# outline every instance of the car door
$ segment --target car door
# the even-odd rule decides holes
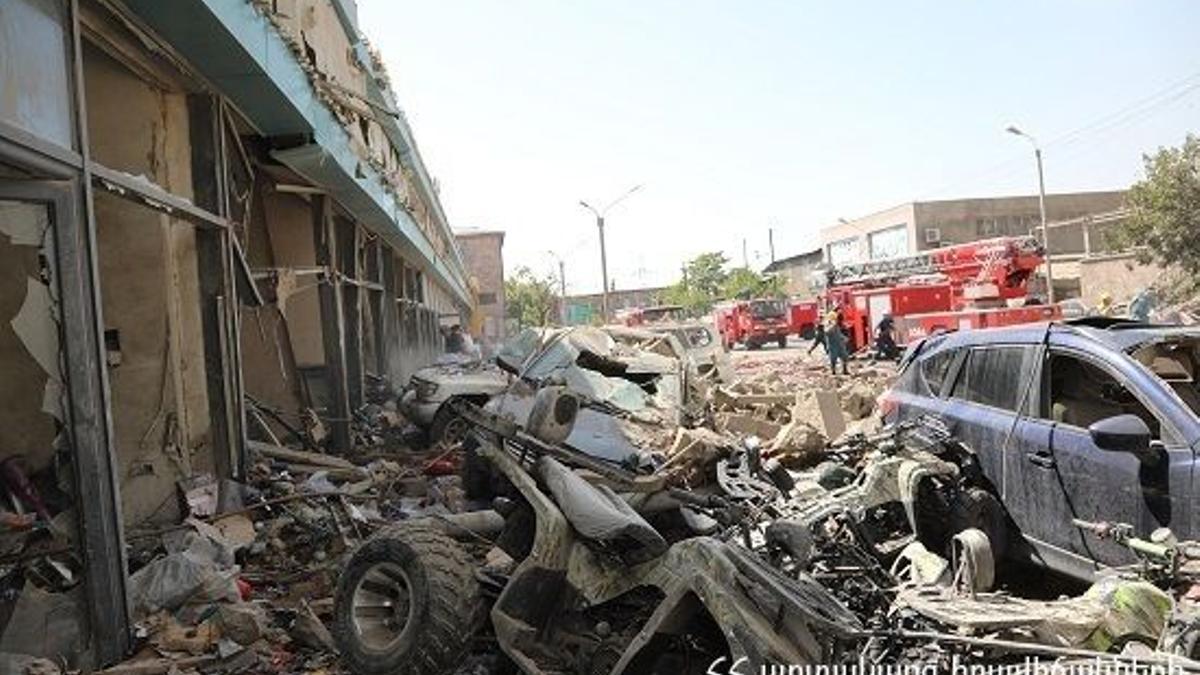
[[[976,453],[983,474],[1022,533],[1035,538],[1048,534],[1047,524],[1043,520],[1044,506],[1026,483],[1029,475],[1044,470],[1049,448],[1051,425],[1025,413],[1036,408],[1040,393],[1034,384],[1038,374],[1038,356],[1043,348],[1037,344],[998,344],[971,347],[954,375],[943,416],[952,433]]]
[[[1076,559],[1063,562],[1075,566],[1076,573],[1135,562],[1127,547],[1109,538],[1099,538],[1093,530],[1075,525],[1072,520],[1131,525],[1136,536],[1147,537],[1159,527],[1171,527],[1178,531],[1189,531],[1192,451],[1169,420],[1159,412],[1151,397],[1133,385],[1137,373],[1120,353],[1109,359],[1101,352],[1068,344],[1053,345],[1048,356],[1044,389],[1046,393],[1040,415],[1052,423],[1051,449],[1055,471],[1042,488],[1059,490],[1060,513],[1053,514],[1054,531],[1043,543],[1056,554],[1067,553]],[[1118,414],[1134,414],[1143,418],[1153,433],[1152,458],[1098,448],[1086,427],[1095,422]]]

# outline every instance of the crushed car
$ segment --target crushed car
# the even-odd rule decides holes
[[[507,414],[526,415],[532,391],[546,383],[560,382],[586,399],[642,423],[643,432],[658,437],[670,429],[703,414],[704,386],[679,340],[673,334],[616,326],[602,328],[582,327],[551,329],[526,329],[503,345],[492,362],[441,363],[416,372],[401,397],[400,409],[410,421],[428,430],[431,442],[451,445],[463,439],[468,427],[454,413],[452,404],[463,400],[482,406],[502,393],[506,394],[501,404]],[[602,429],[591,428],[591,414],[581,421],[581,432],[602,439],[614,426],[601,419]],[[600,452],[613,453],[591,443]]]

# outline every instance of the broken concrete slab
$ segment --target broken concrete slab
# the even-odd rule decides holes
[[[751,415],[738,413],[718,413],[717,418],[717,426],[722,432],[745,436],[755,436],[763,440],[774,439],[782,429],[782,425],[757,418]]]

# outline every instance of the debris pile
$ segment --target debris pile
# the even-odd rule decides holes
[[[678,342],[640,332],[584,329],[541,342],[520,377],[484,406],[460,398],[445,405],[467,430],[466,440],[413,450],[394,402],[381,395],[355,420],[356,451],[344,457],[323,452],[310,424],[280,441],[253,441],[244,483],[202,477],[178,486],[188,519],[166,530],[132,533],[130,599],[139,623],[140,650],[124,672],[234,672],[387,671],[405,660],[419,660],[435,671],[492,672],[511,661],[546,672],[611,672],[639,646],[638,635],[671,615],[678,641],[656,645],[663,663],[710,662],[726,653],[845,665],[867,660],[951,672],[957,662],[1021,668],[1029,657],[1063,663],[1105,656],[1124,666],[1192,655],[1196,641],[1200,548],[1168,538],[1142,543],[1121,527],[1094,525],[1102,535],[1129,545],[1142,563],[1054,600],[1001,562],[1008,546],[1003,507],[980,484],[980,469],[972,452],[933,417],[910,419],[880,430],[876,401],[896,375],[891,365],[858,364],[849,378],[791,359],[773,359],[777,367],[751,369],[732,382],[689,387]],[[691,594],[716,626],[676,616],[660,603]],[[381,608],[413,606],[439,614],[405,633],[406,619]],[[388,587],[403,576],[407,591]],[[550,606],[546,598],[572,598]]]
[[[292,447],[265,441],[249,441],[250,456],[244,483],[203,476],[179,484],[179,498],[189,516],[177,526],[127,534],[134,546],[130,556],[130,603],[137,627],[137,651],[129,660],[111,669],[112,673],[162,673],[193,670],[204,673],[337,671],[337,652],[329,630],[334,590],[346,557],[383,525],[421,516],[459,512],[465,508],[457,452],[438,447],[419,450],[395,445],[403,421],[389,404],[371,404],[355,423],[356,461],[301,446],[317,446],[317,437],[297,429]]]

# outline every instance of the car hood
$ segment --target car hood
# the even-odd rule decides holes
[[[412,378],[436,384],[442,389],[491,395],[504,390],[509,385],[509,375],[492,362],[475,362],[468,364],[445,364],[431,366],[418,370]]]

